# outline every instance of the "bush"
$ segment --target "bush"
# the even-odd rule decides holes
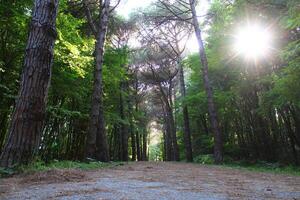
[[[111,167],[115,166],[124,165],[124,163],[120,162],[112,162],[106,163],[98,161],[87,162],[69,161],[62,161],[54,160],[51,162],[46,164],[45,162],[38,160],[36,161],[31,163],[27,165],[23,165],[17,166],[13,168],[3,169],[5,168],[0,168],[0,177],[7,177],[11,176],[15,174],[25,173],[29,173],[42,171],[46,171],[54,169],[79,169],[86,170],[99,169],[107,167]]]
[[[205,155],[199,155],[194,158],[194,162],[204,164],[212,164],[214,163],[214,159],[212,154],[207,154]]]

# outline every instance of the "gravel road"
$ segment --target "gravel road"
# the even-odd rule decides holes
[[[300,200],[300,177],[285,175],[278,175],[267,173],[260,173],[214,166],[206,166],[195,164],[164,162],[138,162],[116,167],[104,169],[88,171],[76,170],[52,170],[47,172],[23,175],[18,176],[6,179],[0,179],[0,200],[19,200],[24,199],[41,200],[48,199],[71,200],[97,199],[138,200],[142,199],[145,200],[156,199],[164,200],[168,199],[181,200],[212,200],[241,199],[254,200],[267,199]]]

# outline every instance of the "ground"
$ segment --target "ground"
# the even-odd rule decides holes
[[[141,199],[145,200],[156,199],[168,199],[197,200],[201,199],[206,200],[241,199],[278,199],[291,200],[300,199],[300,176],[281,175],[226,168],[217,166],[208,166],[196,164],[156,162],[137,162],[111,168],[85,171],[79,170],[53,170],[31,174],[21,175],[14,177],[0,180],[0,199],[7,200],[30,199],[61,199],[65,200],[94,199]]]

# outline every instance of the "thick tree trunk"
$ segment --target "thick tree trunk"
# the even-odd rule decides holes
[[[56,20],[58,8],[58,0],[36,0],[30,26],[30,31],[25,53],[24,64],[22,75],[21,88],[20,86],[19,96],[12,118],[9,130],[9,136],[0,158],[0,165],[3,167],[12,167],[14,164],[27,163],[31,161],[38,147],[42,131],[45,118],[46,101],[51,77],[51,69],[53,58],[53,51],[56,35]]]
[[[189,119],[188,110],[187,106],[183,103],[182,102],[182,107],[184,127],[184,136],[185,152],[186,158],[188,162],[192,162],[193,161],[192,150],[191,138],[190,127]],[[180,62],[178,64],[179,68],[179,72],[180,90],[182,99],[184,99],[186,95],[185,83],[184,79],[184,75],[183,68]]]
[[[8,121],[9,111],[5,111],[1,113],[0,120],[0,153],[1,155],[3,145],[4,145],[5,140],[7,133],[7,127]]]
[[[210,84],[208,73],[208,64],[206,55],[200,29],[196,11],[195,6],[195,0],[189,0],[192,12],[193,24],[195,31],[196,37],[198,42],[200,59],[202,64],[202,70],[204,85],[206,91],[208,103],[208,109],[210,117],[211,124],[214,135],[214,155],[215,163],[221,163],[223,160],[223,145],[222,134],[220,130],[217,114],[217,113],[213,99],[213,93],[212,88]]]
[[[97,33],[97,39],[95,51],[96,57],[96,65],[94,71],[94,84],[92,98],[92,104],[91,108],[89,129],[87,138],[86,147],[86,157],[93,158],[104,162],[109,161],[109,153],[105,128],[104,113],[102,93],[103,88],[102,77],[103,60],[104,52],[104,44],[108,25],[110,0],[105,0],[104,5],[101,5],[100,12],[100,25],[99,29]]]

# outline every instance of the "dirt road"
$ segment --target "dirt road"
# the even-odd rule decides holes
[[[0,199],[7,200],[32,199],[60,199],[64,200],[99,199],[141,199],[145,200],[156,199],[164,200],[165,199],[199,200],[248,199],[278,199],[291,200],[300,199],[300,177],[245,171],[212,166],[204,166],[195,164],[175,163],[168,163],[140,162],[112,168],[91,171],[71,170],[56,170],[30,175],[24,175],[17,177],[6,179],[0,179]]]

